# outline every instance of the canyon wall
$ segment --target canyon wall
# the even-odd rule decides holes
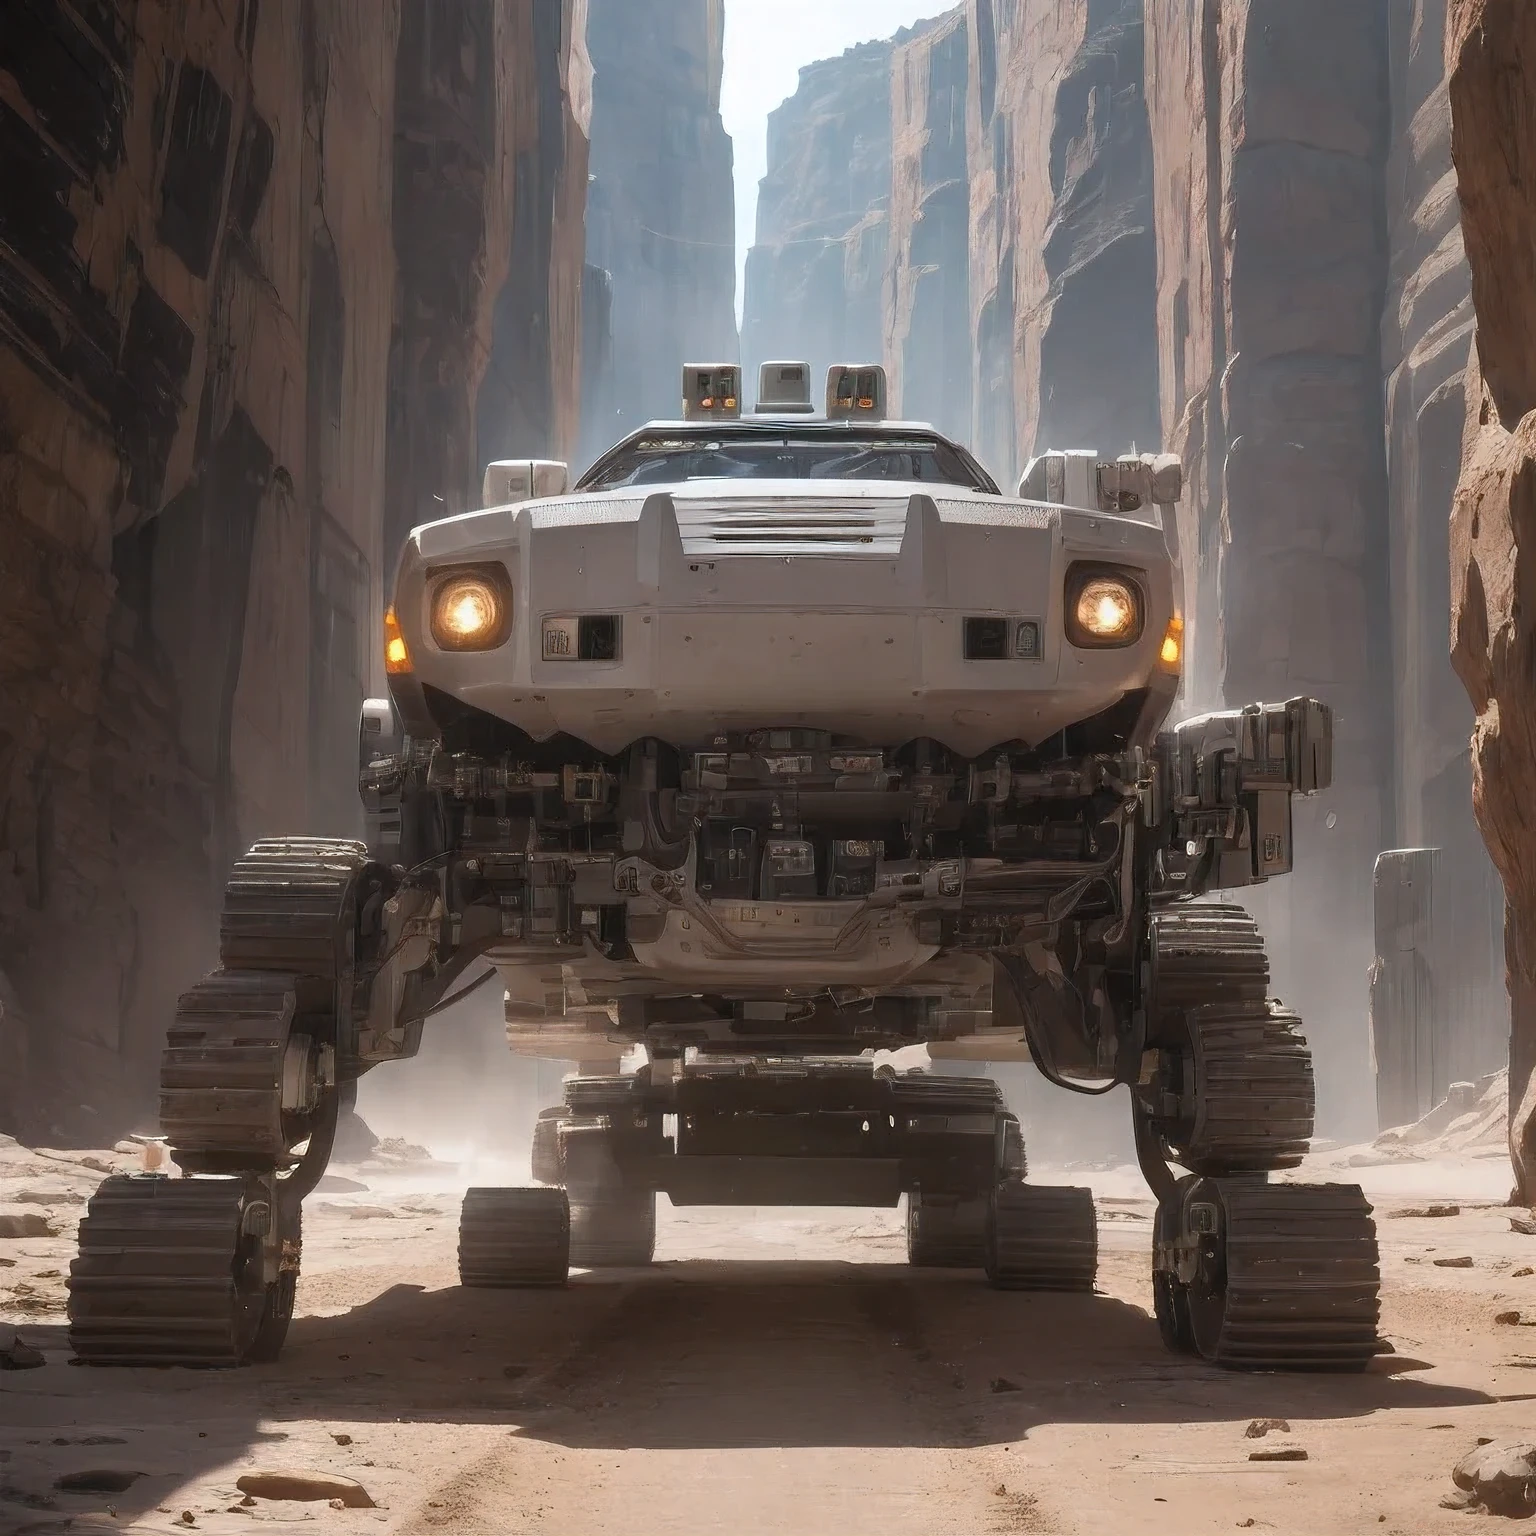
[[[1435,977],[1442,1005],[1454,1025],[1445,1040],[1444,1078],[1466,1079],[1487,1071],[1505,1049],[1509,1007],[1503,976],[1503,890],[1473,817],[1470,742],[1474,713],[1449,662],[1450,518],[1466,414],[1465,383],[1474,319],[1451,146],[1451,114],[1446,82],[1446,0],[1390,0],[1388,42],[1393,133],[1387,169],[1388,289],[1382,329],[1385,400],[1394,726],[1395,840],[1400,847],[1439,847],[1434,895],[1437,922],[1449,922],[1453,936]]]
[[[1451,0],[1447,37],[1453,153],[1477,323],[1476,344],[1466,380],[1467,411],[1462,463],[1451,528],[1452,629],[1455,664],[1477,714],[1472,747],[1475,813],[1507,892],[1506,954],[1512,1009],[1510,1044],[1510,1138],[1519,1202],[1536,1205],[1536,836],[1530,809],[1536,789],[1536,610],[1526,578],[1536,539],[1536,142],[1536,12],[1523,0]]]
[[[544,443],[561,448],[575,425],[586,93],[578,0],[537,8],[491,0],[247,0],[237,3],[22,0],[0,33],[0,721],[0,1126],[45,1138],[110,1138],[150,1104],[158,1050],[177,995],[213,958],[216,894],[232,857],[258,835],[356,831],[356,706],[376,686],[383,596],[400,534],[414,521],[467,505],[480,480],[476,437],[504,430],[501,410],[475,417],[479,384],[493,354],[519,398],[537,398]],[[504,334],[500,301],[512,276],[548,316],[541,336]]]
[[[1196,6],[1165,3],[1148,6],[1147,83],[1157,175],[1158,305],[1164,431],[1172,449],[1188,454],[1194,491],[1185,521],[1192,561],[1193,704],[1316,695],[1334,706],[1336,738],[1334,788],[1296,806],[1296,876],[1256,893],[1252,903],[1270,939],[1279,993],[1307,1018],[1320,1062],[1320,1108],[1331,1126],[1368,1131],[1365,981],[1373,956],[1370,921],[1374,856],[1391,840],[1392,723],[1381,338],[1386,272],[1384,199],[1389,123],[1386,0],[1215,0]]]
[[[968,123],[973,276],[971,298],[976,375],[973,438],[978,452],[1001,479],[1012,482],[1030,456],[1044,447],[1148,448],[1158,440],[1157,339],[1152,322],[1157,259],[1152,228],[1152,147],[1144,89],[1142,0],[1075,0],[1043,7],[1002,0],[969,0],[967,10],[973,55]]]
[[[631,0],[589,0],[588,44],[593,70],[591,178],[587,203],[587,263],[606,274],[610,304],[606,370],[591,382],[592,407],[584,412],[580,456],[584,465],[628,431],[652,419],[674,419],[680,412],[682,366],[689,361],[736,361],[738,350],[735,315],[735,234],[733,150],[719,111],[723,62],[724,0],[673,0],[650,7]]]
[[[759,365],[769,360],[808,360],[812,366],[813,399],[820,409],[827,368],[836,363],[882,358],[887,327],[883,311],[892,179],[892,60],[895,49],[914,35],[906,30],[889,41],[865,44],[801,70],[797,92],[768,117],[767,173],[760,185],[755,239],[746,262],[742,341],[746,393],[755,404]]]
[[[877,354],[890,362],[890,407],[894,416],[930,422],[963,440],[969,438],[973,366],[970,341],[969,190],[967,124],[969,29],[965,11],[958,11],[894,49],[891,63],[892,165],[883,301],[883,351]]]

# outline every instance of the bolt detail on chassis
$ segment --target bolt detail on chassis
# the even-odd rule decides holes
[[[946,1061],[1029,1061],[1066,1092],[1127,1091],[1139,1163],[1156,1197],[1153,1309],[1168,1348],[1234,1368],[1361,1369],[1377,1350],[1379,1270],[1372,1213],[1358,1187],[1270,1181],[1301,1163],[1314,1129],[1313,1065],[1300,1019],[1274,999],[1262,937],[1245,908],[1216,898],[1291,871],[1294,799],[1331,788],[1332,715],[1309,698],[1229,709],[1169,725],[1185,650],[1176,516],[1183,471],[1171,456],[1042,453],[1007,496],[966,450],[926,425],[887,420],[880,368],[835,367],[818,415],[804,363],[765,364],[757,413],[743,414],[739,368],[686,369],[683,418],[634,432],[569,487],[565,465],[534,460],[488,467],[483,508],[415,528],[403,552],[383,630],[389,696],[363,704],[359,757],[365,840],[262,840],[229,875],[217,969],[181,997],[161,1066],[161,1124],[180,1174],[110,1177],[89,1204],[69,1282],[72,1348],[88,1364],[233,1365],[275,1357],[293,1309],[302,1213],[363,1072],[415,1056],[454,1003],[494,978],[514,1052],[579,1065],[533,1131],[530,1188],[470,1189],[463,1202],[458,1262],[465,1287],[559,1286],[571,1270],[651,1262],[659,1193],[675,1204],[899,1206],[913,1265],[974,1268],[1001,1290],[1092,1291],[1098,1252],[1092,1193],[1030,1180],[1022,1128],[992,1080],[943,1071]],[[876,1053],[925,1046],[935,1070],[898,1071]]]

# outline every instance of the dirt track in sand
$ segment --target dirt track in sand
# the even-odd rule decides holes
[[[1462,1530],[1467,1517],[1438,1507],[1454,1461],[1481,1436],[1505,1438],[1536,1426],[1536,1329],[1493,1322],[1497,1312],[1536,1308],[1536,1239],[1511,1233],[1507,1211],[1492,1205],[1499,1169],[1473,1163],[1354,1171],[1376,1190],[1385,1280],[1385,1330],[1397,1349],[1361,1378],[1234,1376],[1166,1356],[1146,1312],[1150,1209],[1128,1172],[1092,1177],[1101,1195],[1101,1294],[1089,1298],[993,1294],[973,1274],[907,1270],[896,1213],[664,1212],[656,1268],[578,1276],[560,1293],[473,1293],[455,1286],[452,1175],[363,1176],[367,1191],[311,1198],[299,1313],[281,1364],[232,1374],[70,1369],[59,1306],[78,1204],[53,1204],[61,1236],[0,1242],[0,1304],[48,1357],[44,1369],[0,1375],[0,1533],[82,1530],[467,1533],[924,1532],[1194,1533],[1253,1529],[1314,1535]],[[343,1472],[364,1484],[380,1508],[336,1511],[324,1503],[238,1503],[237,1476],[271,1466]],[[67,1494],[52,1489],[59,1475],[92,1468],[144,1473],[124,1494]],[[1389,1213],[1461,1194],[1457,1217],[1396,1217]],[[1306,1449],[1307,1461],[1250,1462],[1250,1452],[1280,1444]],[[1291,1431],[1248,1440],[1244,1427],[1260,1416],[1288,1419]],[[89,1189],[97,1173],[76,1167],[43,1190]],[[1436,1258],[1472,1258],[1472,1268],[1437,1268]],[[38,1176],[5,1179],[4,1200]]]

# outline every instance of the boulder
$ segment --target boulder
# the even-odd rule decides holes
[[[1459,1489],[1474,1496],[1478,1504],[1491,1513],[1514,1518],[1523,1518],[1536,1514],[1536,1442],[1493,1442],[1476,1448],[1461,1459],[1453,1470],[1453,1479]]]
[[[0,1239],[14,1239],[58,1236],[58,1228],[44,1211],[13,1204],[0,1204]]]
[[[279,1501],[327,1502],[338,1499],[345,1508],[374,1508],[374,1502],[362,1485],[350,1478],[335,1473],[281,1469],[244,1473],[235,1482],[240,1493],[256,1498]]]

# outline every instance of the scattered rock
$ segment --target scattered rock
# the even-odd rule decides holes
[[[353,1444],[353,1438],[350,1434],[344,1433],[332,1433],[332,1440],[339,1446],[347,1446]]]
[[[122,1493],[130,1489],[137,1480],[147,1474],[137,1471],[107,1468],[87,1470],[63,1475],[55,1481],[54,1486],[58,1491],[71,1493],[92,1494]]]
[[[1404,1208],[1387,1213],[1393,1218],[1446,1218],[1459,1216],[1462,1208],[1456,1204],[1432,1204],[1427,1206]]]
[[[192,1512],[188,1510],[183,1510],[179,1517],[179,1522],[187,1526],[191,1526],[195,1525],[195,1518]]]
[[[14,1204],[0,1205],[0,1239],[17,1239],[59,1236],[57,1227],[44,1212],[24,1208]]]
[[[1252,1528],[1257,1523],[1253,1517],[1248,1517],[1238,1523],[1239,1528]]]
[[[1507,1310],[1496,1313],[1493,1320],[1496,1324],[1517,1325],[1521,1324],[1521,1313],[1517,1310]]]
[[[236,1480],[236,1487],[241,1492],[261,1499],[309,1502],[339,1500],[345,1508],[374,1508],[374,1502],[360,1483],[339,1474],[288,1470],[273,1470],[244,1474]]]
[[[1526,1266],[1515,1269],[1512,1273],[1512,1278],[1524,1278],[1529,1277],[1536,1273],[1536,1269],[1529,1266]]]
[[[51,1182],[22,1188],[12,1197],[16,1203],[26,1205],[50,1206],[86,1203],[88,1196],[85,1191],[62,1182]]]
[[[1468,1511],[1477,1507],[1479,1502],[1475,1494],[1461,1489],[1456,1489],[1442,1497],[1439,1501],[1439,1506],[1446,1509],[1462,1511]]]
[[[1018,1392],[1022,1390],[1020,1385],[1007,1378],[998,1377],[992,1379],[990,1383],[990,1389],[992,1393],[997,1394]]]
[[[1457,1488],[1473,1496],[1476,1503],[1493,1514],[1521,1519],[1536,1514],[1536,1443],[1489,1443],[1480,1446],[1459,1461],[1452,1473]]]
[[[1432,1261],[1436,1267],[1441,1267],[1461,1269],[1469,1269],[1475,1266],[1471,1256],[1458,1256],[1449,1258],[1438,1258]]]
[[[327,1173],[321,1177],[315,1187],[316,1193],[354,1193],[367,1192],[369,1188],[367,1184],[335,1174]]]
[[[1536,1215],[1530,1216],[1513,1216],[1509,1218],[1511,1231],[1528,1236],[1536,1236]]]
[[[1246,1438],[1260,1439],[1271,1432],[1284,1433],[1291,1433],[1291,1427],[1288,1421],[1282,1418],[1256,1418],[1250,1422],[1244,1432]]]
[[[1294,1462],[1309,1460],[1308,1452],[1303,1448],[1278,1446],[1271,1448],[1251,1451],[1247,1459],[1252,1462]]]
[[[45,1365],[45,1357],[41,1351],[22,1341],[19,1337],[13,1336],[8,1343],[0,1347],[0,1370],[22,1370],[39,1368]]]
[[[1000,1483],[993,1488],[992,1493],[993,1497],[1005,1497],[1008,1492],[1005,1484]]]

